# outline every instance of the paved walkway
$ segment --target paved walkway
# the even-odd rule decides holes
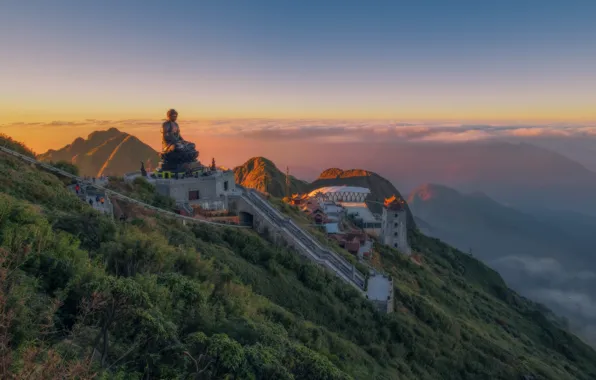
[[[104,202],[103,205],[101,202],[97,202],[96,200],[96,196],[90,195],[86,195],[85,198],[86,202],[91,205],[95,209],[101,212],[103,212],[109,215],[112,211],[108,204],[109,203]],[[92,204],[90,202],[91,200]]]
[[[79,184],[80,188],[78,196],[97,211],[112,215],[113,212],[111,204],[107,198],[105,194],[101,194],[95,189],[87,185],[83,184]],[[103,180],[96,179],[96,185],[103,185],[107,184],[108,180],[107,179]],[[76,193],[75,185],[73,184],[67,187],[74,193]],[[104,203],[98,202],[97,199],[98,193],[100,198],[104,197]]]

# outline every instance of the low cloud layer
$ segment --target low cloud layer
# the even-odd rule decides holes
[[[543,278],[548,279],[553,282],[590,281],[596,280],[596,273],[589,271],[569,271],[563,267],[561,263],[554,258],[546,257],[514,256],[506,256],[490,262],[494,267],[509,273],[516,273],[523,277],[527,275],[537,278]]]
[[[187,133],[199,133],[224,136],[228,135],[265,140],[296,140],[305,139],[329,142],[364,141],[403,142],[460,142],[485,140],[498,138],[575,137],[596,138],[596,123],[581,125],[571,125],[561,124],[529,126],[525,125],[465,125],[449,123],[409,123],[389,121],[309,120],[238,119],[230,120],[182,120],[181,124]],[[77,127],[83,130],[116,127],[125,130],[149,130],[158,128],[162,121],[157,120],[104,120],[88,119],[80,121],[55,121],[44,123],[31,123],[19,122],[0,125],[0,129],[29,128],[34,129],[67,128]]]
[[[253,155],[271,155],[284,162],[297,163],[296,159],[277,154],[272,147],[286,144],[285,151],[295,143],[332,144],[358,143],[365,150],[375,144],[437,144],[476,143],[489,141],[528,142],[553,150],[579,162],[591,170],[596,171],[596,123],[588,123],[581,125],[567,124],[531,125],[469,125],[445,122],[410,122],[355,120],[325,120],[303,119],[299,120],[257,119],[187,120],[181,115],[180,123],[184,137],[199,143],[207,141],[212,145],[234,147],[225,151],[231,163],[237,164]],[[89,133],[114,127],[138,137],[156,149],[160,146],[160,127],[163,120],[130,119],[115,120],[87,119],[78,121],[24,122],[0,124],[0,131],[26,143],[37,152],[43,152],[51,148],[56,149],[70,143],[77,137],[86,137]],[[222,153],[215,149],[207,153],[221,157]],[[252,150],[242,145],[253,146]],[[203,151],[210,148],[203,146]]]
[[[494,261],[489,264],[501,274],[508,284],[530,298],[547,306],[569,321],[571,329],[592,345],[596,346],[596,299],[592,293],[596,285],[596,273],[589,271],[577,271],[568,269],[561,263],[553,258],[543,257],[517,256],[507,256]]]

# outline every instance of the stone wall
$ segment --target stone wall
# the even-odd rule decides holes
[[[206,209],[228,209],[228,195],[236,192],[234,180],[234,175],[232,171],[218,172],[212,175],[193,177],[178,179],[157,179],[153,181],[158,192],[163,195],[171,197],[178,203],[187,203],[191,205],[199,205]],[[196,192],[192,198],[190,196],[192,192]]]

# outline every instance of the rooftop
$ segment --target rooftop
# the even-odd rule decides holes
[[[336,223],[329,223],[325,224],[326,233],[329,234],[336,234],[340,233],[338,224]]]
[[[368,207],[365,202],[338,202],[344,207],[347,213],[352,215],[357,214],[357,218],[361,219],[364,222],[376,222],[377,220]]]
[[[387,301],[390,294],[391,285],[391,281],[388,277],[378,274],[374,275],[371,275],[368,280],[368,285],[367,294],[369,299],[372,300]]]
[[[368,188],[349,186],[327,186],[329,187],[324,187],[311,191],[307,196],[312,197],[319,193],[325,194],[334,193],[353,193],[366,194],[370,194],[370,190]]]
[[[400,211],[404,210],[405,206],[405,201],[401,198],[399,198],[394,195],[390,197],[385,199],[384,204],[385,207],[391,210]]]

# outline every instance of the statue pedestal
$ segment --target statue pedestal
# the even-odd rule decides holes
[[[199,153],[195,150],[191,151],[173,151],[166,153],[162,153],[160,162],[157,170],[161,171],[184,172],[195,166],[202,166],[197,160]]]

